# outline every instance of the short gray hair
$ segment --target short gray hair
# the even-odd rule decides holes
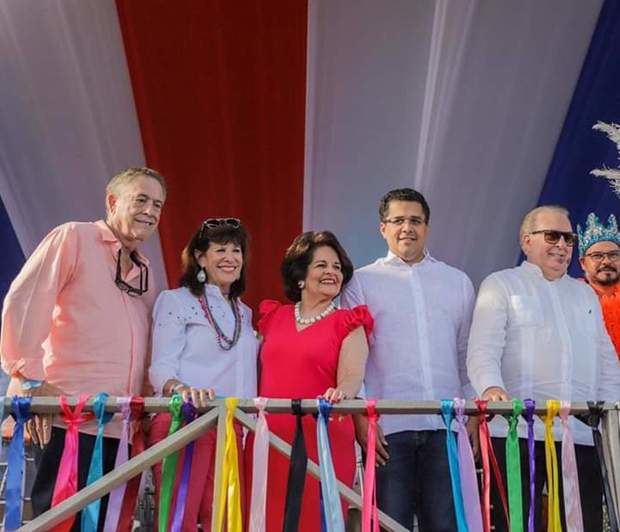
[[[111,194],[118,195],[119,188],[131,182],[139,177],[145,176],[155,179],[160,185],[165,195],[167,195],[167,188],[166,181],[163,175],[156,171],[146,167],[129,167],[112,177],[108,182],[106,188],[106,197]]]
[[[550,211],[554,211],[562,214],[569,218],[570,213],[565,207],[558,205],[542,205],[531,210],[525,215],[520,226],[519,239],[521,240],[523,236],[536,230],[536,223],[538,215],[543,212]]]

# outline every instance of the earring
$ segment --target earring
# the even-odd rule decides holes
[[[196,277],[197,281],[202,284],[206,282],[207,278],[205,268],[203,267],[202,266],[198,272],[197,271]]]
[[[305,281],[301,280],[298,282],[298,286],[300,290],[303,290],[305,286]]]

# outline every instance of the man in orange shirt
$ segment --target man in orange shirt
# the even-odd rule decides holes
[[[92,223],[70,222],[53,229],[34,251],[12,284],[4,302],[0,343],[2,367],[12,378],[11,388],[23,395],[50,396],[107,393],[116,396],[143,395],[149,342],[151,308],[156,295],[149,277],[148,261],[136,248],[156,231],[166,196],[166,187],[164,177],[149,168],[130,168],[111,178],[106,188],[106,219]],[[50,508],[58,466],[64,445],[65,429],[62,420],[37,415],[27,428],[34,442],[45,446],[32,493],[33,510],[37,515]],[[78,484],[85,486],[97,425],[92,421],[80,425]],[[104,441],[104,471],[112,470],[120,435],[120,419],[107,423]],[[105,504],[101,505],[100,519],[105,518]]]
[[[620,359],[620,236],[616,219],[613,214],[609,216],[607,226],[599,222],[597,217],[593,212],[587,216],[586,226],[583,232],[578,225],[580,259],[580,263],[584,271],[586,282],[592,287],[599,297],[607,330]]]

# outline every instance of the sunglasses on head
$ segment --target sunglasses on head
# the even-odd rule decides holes
[[[536,230],[538,231],[533,231],[529,234],[543,234],[544,241],[549,244],[557,244],[562,237],[567,246],[572,246],[576,243],[577,239],[577,234],[570,232],[566,232],[554,230]]]
[[[117,259],[115,283],[118,288],[131,296],[140,296],[148,291],[148,267],[138,259],[136,255],[132,252],[130,255],[131,260],[139,267],[140,272],[139,283],[139,287],[135,287],[127,283],[122,279],[121,270],[121,250],[119,249]]]
[[[206,229],[213,229],[222,226],[228,226],[234,229],[239,228],[241,224],[241,220],[237,218],[228,217],[226,218],[208,218],[204,220],[202,225],[200,234],[200,238],[203,238]]]

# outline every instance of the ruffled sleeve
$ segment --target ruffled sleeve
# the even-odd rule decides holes
[[[259,313],[258,330],[261,336],[265,336],[268,331],[272,321],[272,319],[276,312],[282,305],[281,303],[275,300],[263,300],[259,305]]]
[[[342,317],[340,321],[340,329],[342,337],[344,337],[357,328],[363,326],[367,339],[370,341],[371,334],[374,326],[374,320],[366,305],[361,305],[348,309],[342,310]]]

